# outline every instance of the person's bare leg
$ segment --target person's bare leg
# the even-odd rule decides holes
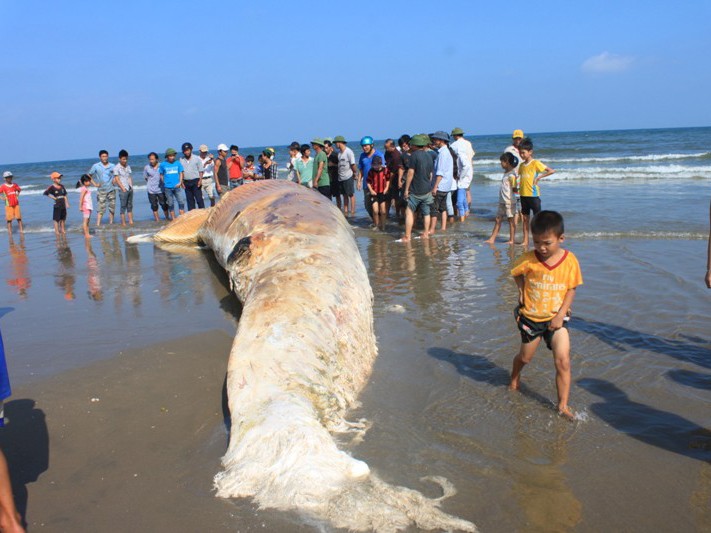
[[[485,241],[485,243],[491,244],[495,243],[495,241],[499,233],[500,228],[501,224],[501,219],[498,215],[495,220],[495,224],[491,235],[488,240]]]
[[[13,222],[9,221],[7,223],[7,229],[8,235],[11,235],[12,233],[12,223]]]
[[[519,351],[513,360],[511,376],[509,388],[511,390],[519,390],[520,386],[520,376],[523,369],[526,364],[530,363],[540,342],[540,337],[538,337],[529,343],[522,343]]]
[[[529,216],[524,214],[523,216],[522,214],[523,236],[522,246],[528,246],[529,242]]]
[[[122,226],[126,226],[125,214],[123,213],[121,213],[120,216],[121,224]]]
[[[23,233],[24,231],[24,227],[21,219],[19,219],[17,220],[20,233]]]
[[[427,238],[429,237],[429,233],[426,229],[430,227],[432,217],[429,215],[424,215],[423,220],[424,224],[423,225],[425,230],[423,234],[422,233],[422,238]],[[435,221],[436,223],[436,218]]]
[[[407,208],[405,214],[405,233],[402,239],[403,242],[407,242],[411,240],[411,235],[414,224],[414,214],[411,209]]]
[[[448,218],[448,214],[447,211],[444,211],[441,216],[442,217],[441,222],[441,229],[443,233],[446,230]]]
[[[512,217],[508,219],[509,224],[510,236],[509,241],[505,244],[514,244],[515,238],[515,227],[514,218]]]
[[[436,233],[436,227],[438,219],[438,217],[434,216],[436,217],[430,217],[430,222],[429,224],[425,223],[424,228],[425,226],[425,233],[432,235]]]
[[[553,351],[554,360],[556,372],[556,386],[558,398],[558,413],[568,418],[573,418],[573,414],[568,405],[571,379],[570,360],[570,342],[568,330],[565,328],[560,328],[553,336],[551,344]]]
[[[127,216],[128,216],[128,224],[132,226],[134,224],[132,212],[129,212]]]

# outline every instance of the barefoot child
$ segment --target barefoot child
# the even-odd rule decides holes
[[[127,151],[122,149],[119,153],[119,163],[114,166],[113,171],[114,179],[113,177],[114,184],[119,190],[121,226],[126,226],[126,218],[128,220],[129,225],[133,225],[133,217],[132,213],[133,207],[133,189],[132,170],[128,163],[128,159],[129,155]]]
[[[50,177],[54,183],[42,193],[54,201],[53,218],[55,235],[65,234],[65,222],[69,205],[66,188],[60,183],[63,176],[60,172],[52,172]]]
[[[91,192],[89,188],[92,183],[92,178],[87,174],[83,174],[75,186],[80,190],[79,210],[81,211],[83,218],[83,222],[82,226],[85,238],[90,238],[91,236],[89,232],[89,223],[91,214],[93,210],[93,202]]]
[[[541,162],[533,158],[533,144],[530,138],[526,137],[521,142],[519,146],[519,151],[522,161],[518,169],[520,187],[518,192],[521,200],[521,209],[523,221],[523,245],[528,247],[529,241],[529,224],[531,211],[534,217],[541,209],[540,190],[538,184],[540,180],[553,174],[555,170],[547,166]]]
[[[13,174],[9,171],[3,172],[4,183],[0,187],[0,199],[5,200],[5,206],[8,235],[12,234],[12,221],[17,220],[20,233],[24,231],[21,217],[21,213],[19,205],[19,196],[21,189],[17,184],[13,183]]]
[[[541,211],[531,221],[531,232],[535,249],[524,253],[518,260],[511,271],[519,291],[519,306],[515,312],[522,343],[519,352],[513,361],[510,385],[511,390],[519,390],[521,371],[531,361],[542,336],[553,355],[555,364],[559,414],[572,418],[572,413],[568,405],[571,375],[570,370],[570,341],[566,323],[577,286],[583,283],[580,267],[574,255],[560,246],[565,241],[563,217],[555,211]]]
[[[375,155],[366,179],[366,184],[369,191],[372,204],[374,226],[380,229],[384,229],[387,210],[388,198],[388,193],[390,185],[390,175],[388,169],[383,166],[383,162],[381,156]]]
[[[516,209],[515,200],[512,192],[517,180],[516,169],[517,161],[514,155],[508,152],[504,152],[500,157],[501,166],[504,171],[500,191],[498,209],[493,230],[489,239],[485,243],[494,244],[504,218],[508,219],[510,235],[507,244],[514,244],[515,230],[516,225],[515,220]]]

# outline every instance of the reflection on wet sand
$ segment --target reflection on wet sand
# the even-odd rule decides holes
[[[533,437],[531,433],[531,419],[526,410],[519,410],[516,414],[514,441],[514,459],[510,465],[513,484],[512,490],[526,516],[525,531],[553,531],[558,532],[571,531],[582,519],[582,504],[575,496],[569,486],[562,468],[567,463],[567,441],[561,436],[546,435],[557,440],[546,444]]]
[[[204,300],[204,277],[196,274],[204,269],[205,254],[199,249],[180,246],[176,247],[171,251],[170,245],[161,245],[160,247],[154,246],[153,265],[159,281],[159,294],[162,301],[167,302],[177,302],[182,309],[194,305],[201,305]]]
[[[96,254],[94,253],[90,239],[85,239],[85,245],[87,256],[86,264],[87,268],[87,282],[88,294],[90,299],[99,302],[103,301],[103,294],[100,274],[101,274]]]
[[[23,300],[27,298],[29,289],[31,285],[31,281],[28,270],[28,263],[23,234],[19,239],[19,244],[16,244],[13,236],[10,232],[9,237],[9,251],[12,269],[10,276],[6,280],[8,285],[16,290],[19,297]]]
[[[126,261],[126,277],[125,281],[126,291],[130,297],[133,307],[138,310],[141,307],[142,299],[141,293],[142,275],[140,260],[139,246],[124,241],[124,250]]]
[[[65,300],[70,301],[75,299],[75,264],[72,251],[67,241],[58,239],[56,249],[58,264],[58,270],[55,276],[55,284],[63,293]]]

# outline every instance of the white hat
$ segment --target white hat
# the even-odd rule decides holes
[[[228,151],[228,147],[224,144],[219,144],[217,147],[218,151]]]
[[[199,151],[202,152],[208,152],[209,150],[208,146],[206,144],[202,144],[201,146],[200,144]]]
[[[13,175],[11,171],[5,171],[3,174],[3,178],[12,177],[13,177]]]

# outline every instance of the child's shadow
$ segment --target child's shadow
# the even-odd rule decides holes
[[[631,401],[626,393],[610,382],[594,378],[584,378],[576,381],[580,387],[602,398],[605,402],[593,403],[590,408],[598,417],[619,431],[647,444],[675,453],[711,463],[711,431],[675,414],[659,410],[643,404]]]
[[[36,481],[40,475],[48,469],[49,463],[49,438],[44,411],[35,408],[35,401],[30,399],[20,399],[7,402],[4,407],[7,424],[4,428],[0,429],[0,447],[3,451],[7,460],[16,506],[25,523],[28,504],[28,493],[26,485]]]
[[[484,356],[469,354],[457,353],[445,348],[434,347],[427,350],[430,356],[453,365],[462,376],[497,387],[508,387],[510,380],[510,375],[509,371],[497,365]],[[546,407],[551,408],[555,406],[554,403],[544,396],[528,388],[525,384],[521,384],[519,392],[525,396],[536,401]]]
[[[711,348],[708,347],[709,341],[696,337],[679,335],[685,340],[669,339],[653,334],[645,333],[629,329],[619,325],[606,323],[585,319],[576,315],[569,323],[569,327],[595,336],[607,344],[618,350],[625,352],[630,348],[652,351],[680,360],[694,363],[705,368],[711,368]]]

